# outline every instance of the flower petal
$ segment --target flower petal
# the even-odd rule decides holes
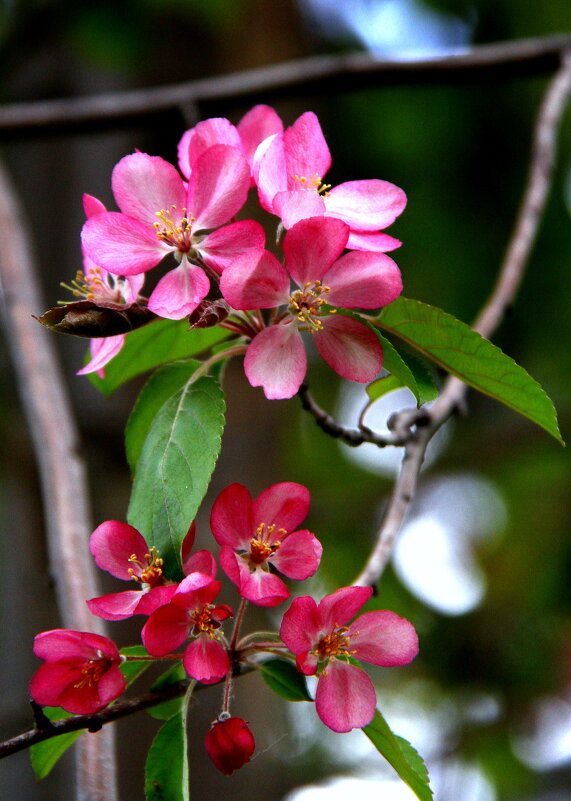
[[[410,663],[418,653],[418,637],[412,624],[407,620],[388,610],[368,612],[358,617],[347,631],[351,639],[351,648],[356,650],[354,657],[374,664],[388,667]]]
[[[346,316],[339,315],[322,318],[323,328],[315,333],[314,340],[317,349],[321,356],[338,374],[344,378],[362,383],[366,383],[375,379],[381,369],[383,359],[382,348],[375,334],[365,324]]]
[[[280,629],[280,638],[293,654],[302,655],[312,650],[319,640],[321,629],[321,618],[315,600],[309,596],[295,598],[283,617]]]
[[[261,331],[252,341],[246,353],[244,364],[246,376],[252,386],[262,386],[267,399],[283,399],[292,397],[298,390],[306,373],[307,361],[304,345],[301,336],[294,325],[275,325]]]
[[[174,166],[160,157],[138,152],[122,158],[115,167],[112,176],[112,189],[118,205],[122,212],[127,215],[152,226],[157,220],[156,214],[162,210],[171,210],[174,205],[181,212],[186,203],[186,191],[181,177]]]
[[[242,484],[234,483],[223,490],[213,504],[210,521],[212,532],[217,542],[223,546],[228,546],[234,549],[247,549],[250,538],[253,536],[254,530],[252,515],[252,501],[249,491]]]
[[[280,217],[283,225],[287,229],[289,229],[298,222],[303,219],[319,216],[323,216],[325,212],[325,205],[321,196],[315,192],[310,190],[296,190],[291,190],[278,192],[273,199],[273,212]]]
[[[191,622],[186,610],[175,605],[171,602],[167,605],[160,607],[152,613],[143,627],[141,635],[144,646],[152,656],[163,656],[176,650],[188,637]]]
[[[215,145],[204,152],[197,160],[193,168],[188,187],[187,212],[194,217],[193,229],[197,231],[216,227],[229,221],[242,207],[245,203],[250,183],[250,170],[244,156],[237,148],[224,145]]]
[[[347,732],[354,728],[361,728],[369,724],[373,718],[376,706],[376,694],[371,681],[365,672],[353,665],[338,661],[334,661],[329,663],[326,671],[319,678],[315,697],[316,711],[322,721],[335,732]]]
[[[183,259],[179,266],[162,277],[151,294],[148,304],[149,310],[164,318],[176,320],[182,319],[195,310],[210,290],[210,282],[202,268]]]
[[[287,268],[295,281],[301,286],[321,279],[345,248],[349,234],[349,227],[341,221],[325,217],[313,217],[296,223],[287,233],[284,239],[283,246]]]
[[[284,133],[278,133],[273,138],[262,141],[255,154],[253,171],[258,189],[258,195],[261,206],[267,211],[273,212],[273,199],[277,193],[288,190],[288,176],[284,145]]]
[[[361,608],[371,596],[373,591],[371,587],[352,586],[339,589],[334,593],[323,598],[319,604],[318,610],[323,631],[329,632],[334,628],[345,625]]]
[[[388,252],[399,248],[403,243],[399,240],[382,232],[360,231],[351,230],[347,244],[347,248],[355,250],[361,250],[379,252]]]
[[[122,349],[125,339],[125,334],[119,334],[119,335],[97,339],[90,339],[90,345],[91,359],[83,368],[76,372],[76,375],[83,375],[95,372],[102,378],[104,377],[104,368],[115,355]]]
[[[229,145],[241,149],[241,139],[236,127],[225,118],[210,118],[201,122],[183,134],[178,146],[178,158],[179,168],[185,177],[189,178],[193,167],[199,157],[209,148],[218,144]]]
[[[289,301],[290,280],[286,270],[274,255],[269,250],[258,251],[252,250],[236,260],[231,266],[227,266],[222,274],[220,282],[220,289],[226,301],[234,308],[239,310],[273,308]]]
[[[189,676],[204,684],[216,683],[226,676],[230,669],[230,664],[227,652],[220,643],[203,634],[189,644],[185,650],[183,658],[183,665]]]
[[[257,222],[250,220],[243,220],[222,227],[206,236],[195,248],[200,254],[204,262],[211,268],[220,273],[242,256],[251,251],[263,251],[265,246],[265,233],[263,227]]]
[[[86,601],[88,607],[92,614],[107,620],[123,620],[128,618],[135,614],[138,606],[144,594],[141,590],[134,590],[110,594],[90,599]]]
[[[136,575],[141,576],[141,570],[135,561],[130,560],[130,556],[135,556],[138,561],[146,564],[145,557],[149,550],[146,541],[137,529],[123,522],[110,520],[101,524],[95,529],[90,538],[90,550],[98,567],[123,580],[132,580],[133,576],[129,571],[134,570]]]
[[[310,531],[296,531],[289,535],[282,543],[271,562],[279,571],[289,578],[297,580],[303,580],[314,574],[319,566],[322,553],[322,545]]]
[[[331,165],[331,156],[317,117],[313,112],[304,112],[284,133],[284,146],[288,175],[288,188],[294,188],[296,183],[294,176],[306,177],[309,181],[316,174],[321,180]]]
[[[255,529],[262,523],[268,526],[274,524],[276,529],[283,528],[289,533],[293,531],[305,518],[309,512],[310,498],[309,490],[305,486],[291,482],[283,482],[272,486],[260,494],[253,503],[252,520]],[[279,535],[274,531],[274,539],[280,539]]]
[[[119,652],[114,642],[108,638],[101,635],[64,629],[56,629],[42,632],[34,638],[34,654],[49,663],[58,662],[69,664],[80,664],[86,661],[104,656],[112,660],[119,660]]]
[[[207,550],[199,550],[187,558],[183,565],[183,572],[187,575],[193,572],[199,572],[215,578],[217,570],[216,562],[213,555]]]
[[[241,596],[257,605],[271,607],[278,605],[289,597],[289,592],[283,581],[277,576],[257,567],[252,571],[245,559],[235,553],[231,548],[224,546],[220,553],[220,564],[225,573],[237,587]]]
[[[331,291],[327,296],[327,302],[332,305],[347,308],[375,309],[387,305],[398,298],[402,291],[402,280],[399,268],[391,258],[381,253],[374,253],[359,251],[353,251],[344,255],[333,264],[323,277],[324,284],[330,287]]]
[[[112,274],[128,276],[143,273],[155,267],[167,253],[173,251],[157,239],[154,228],[126,215],[115,212],[104,212],[88,219],[84,225],[81,234],[83,248],[91,260]]]
[[[349,224],[351,228],[363,231],[369,230],[374,231],[385,228],[392,224],[405,208],[407,200],[404,191],[390,182],[375,179],[346,182],[332,188],[325,198],[325,203],[327,214],[343,220]]]
[[[242,144],[243,150],[250,166],[252,166],[255,152],[260,143],[268,137],[283,131],[283,124],[279,116],[275,110],[267,105],[260,104],[255,106],[248,112],[244,116],[237,125],[238,130]]]

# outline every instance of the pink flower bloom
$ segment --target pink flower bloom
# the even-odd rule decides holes
[[[123,620],[135,614],[150,615],[156,609],[170,601],[178,585],[166,579],[162,569],[163,561],[154,547],[149,548],[143,537],[133,526],[117,521],[105,521],[91,534],[90,549],[98,566],[117,578],[127,581],[133,580],[138,583],[140,589],[101,596],[87,601],[88,607],[93,614],[108,620]],[[216,566],[213,556],[207,551],[199,551],[189,556],[195,536],[195,528],[193,523],[183,545],[183,554],[185,575],[198,570],[213,577],[216,572]]]
[[[205,738],[205,748],[215,767],[224,774],[229,775],[249,761],[255,749],[255,742],[252,733],[243,719],[236,717],[232,717],[215,722]]]
[[[219,495],[213,506],[211,517],[211,528],[217,542],[221,545],[220,564],[228,576],[237,586],[242,597],[262,606],[275,606],[289,597],[289,592],[283,581],[269,570],[271,565],[289,578],[303,580],[314,574],[319,565],[322,551],[322,546],[312,533],[306,530],[294,531],[308,513],[310,497],[308,489],[298,484],[286,482],[274,485],[265,491],[253,502],[247,489],[239,484],[232,484]]]
[[[109,639],[100,635],[69,630],[58,629],[40,633],[34,640],[34,654],[46,662],[35,672],[30,684],[30,694],[38,704],[48,706],[60,706],[74,714],[91,714],[104,708],[123,693],[125,686],[125,680],[119,666],[122,660],[116,645]]]
[[[262,386],[267,398],[290,398],[296,393],[306,373],[307,363],[301,332],[306,331],[313,335],[316,348],[324,360],[342,377],[364,383],[371,381],[378,375],[382,365],[382,350],[376,334],[363,323],[346,315],[335,316],[329,307],[375,309],[389,304],[399,296],[403,288],[399,268],[387,255],[375,252],[354,251],[339,257],[347,245],[350,227],[340,220],[324,217],[313,217],[296,223],[285,236],[283,245],[286,261],[286,268],[268,251],[264,251],[255,263],[239,260],[222,274],[220,286],[226,301],[236,309],[274,308],[287,303],[287,310],[276,319],[275,324],[265,328],[253,338],[245,356],[245,371],[251,386]],[[292,293],[290,289],[290,275],[299,288]]]
[[[289,128],[262,143],[256,154],[254,170],[261,206],[281,218],[284,226],[288,229],[301,219],[324,215],[344,220],[351,227],[347,247],[352,249],[385,252],[399,247],[401,242],[380,231],[391,224],[406,206],[406,195],[401,189],[388,182],[375,179],[346,182],[333,188],[321,182],[331,163],[331,156],[316,115],[307,111]]]
[[[174,652],[191,634],[194,638],[186,648],[183,657],[183,664],[189,676],[205,684],[215,683],[222,679],[230,670],[230,664],[220,627],[222,622],[233,615],[232,609],[225,605],[214,606],[213,602],[220,590],[220,583],[209,576],[199,572],[192,572],[179,585],[168,604],[160,607],[150,616],[142,630],[142,640],[148,652],[155,656],[162,656]]]
[[[169,253],[174,254],[180,265],[161,278],[149,299],[148,308],[158,315],[170,319],[182,319],[196,308],[209,291],[210,282],[202,267],[194,262],[200,261],[218,274],[232,260],[248,251],[263,248],[264,236],[262,227],[253,221],[237,222],[209,234],[205,231],[224,225],[236,214],[245,202],[250,182],[250,172],[245,158],[237,148],[224,145],[215,145],[202,153],[195,163],[188,187],[175,168],[161,158],[137,152],[122,159],[113,170],[112,183],[114,195],[121,212],[105,212],[89,218],[82,231],[82,240],[87,256],[110,273],[127,276],[143,273],[153,268]]]
[[[347,587],[327,596],[318,604],[309,596],[294,599],[282,622],[280,633],[282,640],[295,656],[298,670],[306,675],[317,675],[316,710],[321,720],[335,732],[346,732],[354,728],[366,726],[373,718],[376,705],[376,695],[370,677],[349,661],[355,659],[386,667],[407,664],[418,654],[418,639],[412,624],[390,611],[373,611],[360,615],[352,624],[348,623],[372,595],[372,587]]]

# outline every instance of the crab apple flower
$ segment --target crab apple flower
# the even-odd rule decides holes
[[[235,483],[223,490],[214,503],[211,515],[211,528],[216,541],[221,545],[220,564],[225,572],[238,588],[242,597],[258,605],[272,607],[289,598],[289,592],[283,581],[269,569],[271,565],[289,578],[303,580],[314,574],[321,560],[322,546],[312,533],[306,530],[294,530],[305,518],[308,512],[310,499],[309,491],[300,484],[284,482],[266,489],[254,502],[245,486]]]
[[[190,677],[204,684],[216,683],[230,671],[230,663],[226,649],[222,643],[223,637],[220,629],[222,622],[233,615],[232,609],[225,605],[214,606],[213,602],[220,590],[221,584],[208,575],[198,572],[192,572],[179,585],[168,604],[160,607],[150,616],[142,630],[142,640],[148,652],[154,656],[164,656],[176,650],[191,634],[194,638],[186,648],[183,657],[184,668]]]
[[[202,153],[195,164],[187,186],[175,167],[161,158],[138,152],[122,158],[113,170],[112,189],[121,212],[107,212],[90,217],[85,224],[82,233],[83,244],[88,257],[111,273],[127,276],[146,272],[154,267],[169,253],[173,253],[180,265],[162,277],[149,298],[148,308],[158,315],[170,319],[182,319],[196,308],[209,291],[210,282],[202,267],[193,262],[199,260],[214,272],[220,273],[228,262],[249,251],[263,248],[264,234],[260,224],[248,220],[233,223],[207,234],[208,229],[217,229],[226,223],[240,210],[246,199],[250,178],[249,167],[242,153],[236,148],[225,145],[215,145]]]
[[[255,749],[255,742],[252,733],[243,719],[236,717],[231,717],[215,721],[205,738],[205,748],[215,767],[224,774],[229,775],[249,761]]]
[[[406,206],[406,195],[401,189],[391,183],[377,179],[350,181],[332,188],[321,181],[331,164],[331,155],[315,113],[306,112],[290,127],[261,144],[256,154],[254,172],[262,207],[281,218],[284,227],[288,229],[301,219],[323,215],[340,219],[349,224],[350,230],[347,247],[351,249],[387,252],[399,247],[402,242],[382,232],[399,216]]]
[[[90,539],[90,549],[97,565],[115,577],[126,581],[133,580],[139,585],[139,589],[110,594],[87,600],[91,613],[108,620],[122,620],[136,614],[150,615],[156,609],[170,601],[178,585],[167,580],[163,573],[163,561],[154,547],[149,547],[140,532],[130,525],[117,521],[106,521],[96,528]],[[195,527],[193,522],[183,544],[184,574],[199,570],[213,577],[216,571],[216,565],[213,556],[207,551],[198,551],[189,556],[195,536]]]
[[[41,706],[59,706],[74,714],[90,714],[101,710],[122,694],[125,688],[125,679],[119,667],[122,658],[114,642],[101,635],[70,630],[58,629],[40,633],[34,640],[34,654],[46,662],[35,672],[30,684],[30,695]]]
[[[343,221],[325,217],[313,217],[296,223],[286,234],[283,245],[286,260],[285,267],[268,250],[260,255],[256,264],[238,261],[223,273],[220,286],[226,301],[236,309],[273,308],[286,304],[288,309],[276,318],[276,323],[261,330],[252,340],[247,350],[244,365],[247,378],[252,386],[262,386],[268,399],[290,398],[296,393],[306,373],[307,361],[301,332],[306,331],[312,335],[319,354],[343,378],[363,383],[371,382],[379,374],[383,359],[382,349],[376,334],[364,323],[345,315],[334,316],[335,307],[350,309],[375,309],[393,302],[402,292],[402,279],[397,265],[385,253],[354,251],[341,255],[349,239],[349,226]],[[298,289],[290,291],[290,274]]]
[[[309,596],[294,599],[281,624],[280,637],[296,658],[297,669],[306,675],[318,675],[318,680],[315,701],[317,714],[328,727],[337,732],[345,732],[368,725],[374,716],[376,704],[376,695],[372,682],[365,672],[350,662],[355,659],[386,667],[409,664],[418,653],[418,640],[414,628],[410,622],[388,610],[367,612],[348,623],[372,595],[372,587],[345,587],[324,598],[318,604]]]

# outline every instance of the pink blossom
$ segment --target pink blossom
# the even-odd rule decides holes
[[[289,597],[289,592],[283,581],[270,570],[271,565],[289,578],[302,580],[314,574],[319,565],[323,547],[309,530],[294,530],[308,514],[310,500],[309,491],[301,485],[287,482],[274,485],[265,491],[253,502],[246,487],[236,483],[223,490],[214,503],[211,516],[211,528],[216,541],[221,545],[220,564],[228,576],[237,586],[242,597],[262,606],[275,606]]]
[[[262,386],[267,398],[290,398],[296,393],[306,373],[307,363],[301,332],[311,333],[320,356],[342,377],[364,383],[374,380],[381,368],[383,357],[380,343],[375,333],[364,323],[346,315],[335,316],[336,307],[348,309],[375,309],[393,302],[402,292],[402,279],[397,265],[385,253],[354,251],[341,256],[349,237],[349,226],[341,220],[325,217],[313,217],[296,223],[287,233],[283,245],[286,261],[285,267],[268,250],[261,253],[256,262],[239,260],[223,272],[220,284],[225,299],[236,309],[276,308],[286,303],[287,309],[252,339],[245,356],[245,371],[251,386]],[[290,275],[298,288],[293,293],[290,289]]]
[[[230,775],[249,761],[255,749],[255,742],[252,733],[243,719],[236,717],[228,717],[228,718],[216,721],[205,737],[205,748],[210,758],[217,769],[226,775]]]
[[[177,584],[165,578],[163,571],[163,561],[154,547],[149,547],[140,532],[130,525],[117,521],[106,521],[96,528],[90,538],[90,550],[98,566],[115,577],[125,581],[134,580],[139,585],[138,589],[101,596],[87,601],[88,607],[93,614],[108,620],[123,620],[135,614],[150,615],[154,610],[170,601],[177,588]],[[216,572],[216,564],[211,554],[205,550],[190,554],[195,534],[195,527],[193,522],[183,544],[184,574],[199,570],[213,577]]]
[[[230,670],[230,662],[224,645],[225,641],[220,627],[222,622],[233,615],[232,609],[225,605],[214,606],[213,602],[220,590],[220,583],[208,575],[198,572],[192,572],[179,585],[168,604],[160,607],[150,616],[142,630],[142,638],[147,651],[154,656],[164,656],[173,652],[192,635],[193,638],[184,651],[183,664],[189,676],[205,684],[215,683],[222,679]]]
[[[372,587],[345,587],[326,597],[318,604],[309,596],[295,598],[283,619],[280,631],[281,639],[295,656],[298,670],[306,675],[317,675],[316,710],[321,720],[335,732],[346,732],[354,728],[366,726],[373,718],[376,705],[376,695],[372,682],[365,672],[351,663],[355,659],[386,667],[411,663],[418,652],[418,639],[412,623],[388,610],[367,612],[348,623],[372,595]]]
[[[331,156],[316,115],[307,111],[289,128],[262,143],[256,154],[254,170],[261,206],[280,217],[285,228],[289,229],[301,219],[323,215],[340,219],[346,222],[350,228],[347,247],[352,249],[385,252],[399,247],[401,242],[380,231],[392,224],[406,206],[406,195],[402,190],[389,182],[376,179],[345,182],[333,188],[322,181],[331,164]]]
[[[114,641],[100,635],[70,630],[57,629],[40,633],[34,640],[34,654],[46,662],[35,672],[30,684],[30,694],[38,704],[48,706],[60,706],[74,714],[91,714],[104,708],[123,693],[125,686],[125,680],[119,666],[122,660]]]

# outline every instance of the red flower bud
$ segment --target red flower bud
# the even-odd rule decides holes
[[[232,717],[227,719],[215,722],[205,739],[206,750],[215,767],[223,773],[229,775],[249,761],[255,747],[254,737],[243,719],[236,717]]]

